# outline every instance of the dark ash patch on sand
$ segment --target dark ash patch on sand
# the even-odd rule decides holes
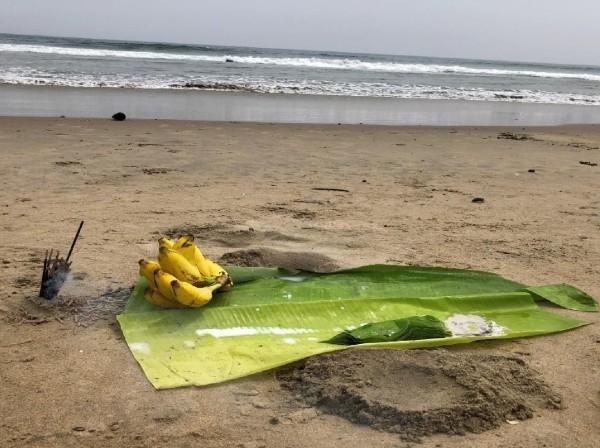
[[[279,372],[278,377],[283,387],[293,393],[301,401],[324,411],[379,430],[396,433],[403,439],[417,442],[421,437],[437,433],[453,434],[478,433],[497,427],[507,420],[523,420],[533,417],[533,410],[539,408],[561,408],[561,400],[521,359],[503,356],[454,353],[444,350],[352,350],[310,358],[290,368]]]
[[[287,269],[300,270],[323,273],[337,271],[339,267],[334,260],[324,255],[305,252],[283,252],[267,248],[256,248],[225,253],[218,262],[225,265],[246,266],[277,267]]]

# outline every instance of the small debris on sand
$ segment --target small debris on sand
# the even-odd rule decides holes
[[[533,140],[533,141],[537,140],[537,139],[527,134],[520,134],[509,132],[502,132],[498,134],[497,138],[500,139],[505,139],[521,141],[529,140]]]
[[[311,188],[311,190],[318,191],[324,191],[341,192],[350,193],[350,190],[346,189],[339,188],[321,187],[314,187],[316,188]]]

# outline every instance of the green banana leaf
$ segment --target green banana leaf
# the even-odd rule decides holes
[[[309,356],[349,348],[343,345],[324,342],[345,331],[350,331],[367,324],[427,315],[442,321],[471,316],[493,324],[497,331],[491,333],[457,334],[446,337],[361,344],[352,347],[417,348],[466,343],[478,340],[525,337],[564,331],[588,324],[583,321],[542,309],[534,301],[544,299],[566,308],[595,311],[596,302],[577,288],[528,287],[491,273],[467,270],[406,266],[372,265],[325,274],[276,269],[228,267],[236,286],[231,291],[217,294],[210,304],[200,309],[166,310],[151,305],[142,298],[146,280],[140,278],[123,313],[117,317],[129,347],[151,383],[158,389],[194,385],[199,386],[217,383],[278,367]]]

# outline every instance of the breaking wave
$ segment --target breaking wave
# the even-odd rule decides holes
[[[113,74],[84,74],[72,73],[68,75],[28,69],[22,67],[0,72],[0,84],[23,85],[43,85],[68,87],[158,89],[228,91],[268,93],[322,95],[368,97],[380,97],[414,99],[442,99],[484,101],[502,101],[532,103],[587,105],[600,105],[600,95],[589,95],[520,89],[508,90],[407,84],[397,85],[384,83],[327,81],[321,80],[302,81],[277,79],[262,77],[223,77],[219,79],[208,77],[201,77],[174,79],[170,76],[121,74],[117,76]]]

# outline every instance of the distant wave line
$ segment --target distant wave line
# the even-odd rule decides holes
[[[90,48],[16,44],[0,44],[0,52],[21,52],[65,55],[77,57],[120,58],[183,61],[212,62],[223,62],[232,61],[236,63],[299,67],[340,70],[368,71],[413,74],[447,74],[497,76],[515,76],[562,79],[577,79],[600,82],[600,74],[584,73],[574,73],[526,70],[514,70],[487,68],[477,68],[458,65],[414,64],[391,62],[371,62],[358,59],[312,58],[300,57],[270,57],[225,55],[206,55],[124,50],[115,50]]]

